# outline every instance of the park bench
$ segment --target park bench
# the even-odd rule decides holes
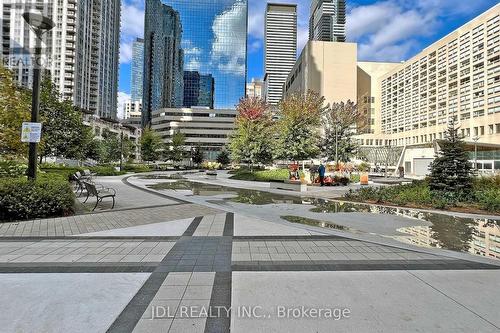
[[[79,195],[83,194],[83,192],[85,189],[84,182],[87,181],[91,181],[91,176],[84,175],[80,172],[76,172],[72,177],[72,180],[74,180],[76,185],[75,193],[76,191],[77,195],[79,191],[80,193]]]
[[[76,188],[75,191],[76,193],[80,192],[79,196],[80,195],[82,195],[84,190],[85,190],[84,182],[86,181],[88,182],[92,182],[92,180],[96,175],[96,174],[87,169],[82,172],[84,173],[78,172],[77,172],[72,176],[72,180],[74,180],[76,184]]]
[[[105,198],[112,198],[113,202],[111,210],[112,209],[113,209],[115,204],[115,200],[116,192],[117,191],[112,188],[105,188],[101,185],[97,185],[93,183],[86,181],[83,182],[83,183],[87,192],[87,197],[84,202],[85,203],[87,202],[90,196],[96,197],[96,203],[93,209],[91,210],[93,211],[97,208],[98,204]]]

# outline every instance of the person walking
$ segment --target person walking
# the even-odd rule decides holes
[[[324,182],[326,169],[322,162],[321,162],[318,170],[321,186],[324,186]]]

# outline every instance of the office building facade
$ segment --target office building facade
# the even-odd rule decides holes
[[[264,82],[261,80],[252,79],[251,83],[247,83],[246,92],[246,97],[253,98],[257,98],[264,99]]]
[[[283,96],[283,86],[290,71],[293,67],[296,61],[297,51],[297,6],[290,4],[274,4],[268,3],[266,8],[265,25],[264,75],[265,89],[265,99],[271,105],[277,105],[281,100]]]
[[[143,90],[143,113],[142,122],[144,127],[149,126],[151,122],[152,112],[162,108],[181,107],[183,103],[183,61],[184,55],[181,47],[182,27],[179,13],[169,6],[165,5],[159,0],[147,0],[145,12],[144,57]]]
[[[211,75],[215,82],[214,97],[214,108],[220,109],[233,108],[245,94],[245,89],[247,66],[247,0],[199,0],[195,1],[177,0],[164,0],[164,3],[170,6],[179,13],[183,28],[182,45],[184,52],[184,71],[195,71],[203,75]]]
[[[72,100],[76,106],[104,118],[116,118],[117,108],[117,91],[119,52],[119,41],[121,6],[120,0],[100,2],[89,0],[61,0],[23,1],[5,0],[0,3],[0,26],[2,30],[0,45],[0,54],[5,65],[13,71],[15,80],[30,89],[33,78],[33,62],[31,57],[36,41],[34,33],[24,21],[21,15],[26,11],[35,10],[52,19],[57,25],[43,36],[42,49],[43,56],[42,65],[49,72],[54,83],[63,98]]]
[[[153,112],[152,123],[152,129],[160,134],[165,143],[171,142],[172,137],[176,131],[184,134],[186,139],[184,150],[187,152],[198,146],[204,153],[205,159],[210,160],[215,160],[221,150],[229,144],[229,137],[235,127],[236,111],[231,109],[217,109],[213,110],[201,108],[172,108],[170,109],[161,109]]]
[[[346,0],[313,0],[310,9],[309,34],[309,40],[336,42],[346,42]]]
[[[133,42],[132,49],[132,53],[131,76],[131,100],[134,102],[138,101],[142,101],[143,95],[143,83],[144,61],[144,39],[138,38]]]
[[[184,100],[183,107],[187,108],[196,107],[203,107],[213,109],[214,107],[214,100],[215,82],[212,75],[202,75],[196,71],[184,71]]]

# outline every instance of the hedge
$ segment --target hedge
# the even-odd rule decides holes
[[[73,211],[75,197],[70,184],[64,177],[53,175],[45,175],[41,174],[35,182],[29,181],[24,177],[14,178],[6,178],[0,179],[0,221],[20,220],[70,215]]]

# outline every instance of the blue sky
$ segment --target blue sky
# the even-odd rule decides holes
[[[358,55],[361,60],[388,61],[400,61],[408,59],[428,45],[449,33],[496,4],[498,0],[348,0],[348,41],[358,42]],[[143,31],[144,0],[122,0],[122,28],[120,58],[119,105],[129,98],[130,90],[130,74],[131,44],[135,37],[142,37]],[[261,78],[263,69],[263,41],[265,0],[249,0],[248,50],[248,78]],[[297,3],[299,12],[298,25],[298,52],[299,54],[308,37],[308,16],[311,0],[271,0],[280,3]]]

